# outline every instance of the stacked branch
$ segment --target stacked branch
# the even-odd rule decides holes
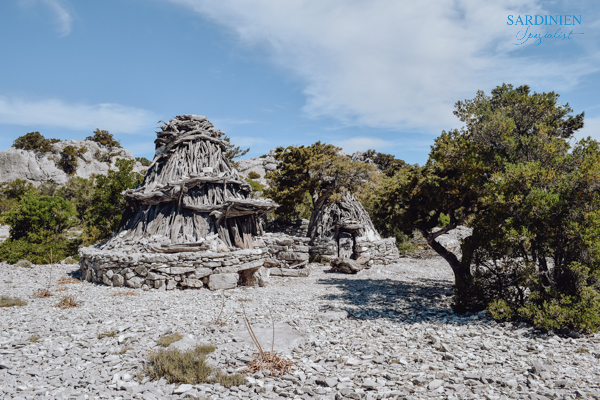
[[[204,116],[184,115],[165,123],[157,133],[155,158],[150,166],[142,184],[137,188],[126,190],[123,194],[128,203],[128,208],[123,217],[119,233],[109,246],[114,249],[114,241],[135,242],[145,238],[167,238],[168,242],[150,249],[157,252],[200,251],[213,247],[204,242],[208,238],[217,238],[226,247],[252,248],[252,236],[260,234],[259,216],[278,207],[272,200],[251,199],[251,187],[232,166],[225,154],[230,145],[222,138],[224,133],[216,129]]]
[[[314,211],[318,214],[315,217],[316,237],[333,239],[337,238],[339,232],[350,232],[354,237],[367,239],[371,241],[382,240],[374,226],[367,212],[358,200],[350,192],[345,191],[342,195],[340,200],[327,202],[320,210]]]

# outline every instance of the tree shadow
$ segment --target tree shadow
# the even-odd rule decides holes
[[[414,323],[425,321],[438,321],[442,323],[465,324],[471,322],[475,317],[469,313],[457,318],[451,308],[453,285],[446,280],[428,279],[423,278],[405,282],[388,279],[352,279],[336,276],[319,279],[318,284],[334,286],[342,291],[325,295],[324,300],[342,302],[344,306],[336,308],[348,312],[350,318],[362,320],[370,320],[384,318],[393,322]],[[327,310],[327,305],[323,310]]]

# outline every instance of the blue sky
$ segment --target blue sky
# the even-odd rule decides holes
[[[555,91],[578,112],[586,111],[586,126],[580,135],[600,139],[600,5],[593,1],[473,0],[370,1],[238,0],[114,0],[92,1],[58,0],[6,0],[0,3],[0,150],[7,149],[18,136],[37,130],[47,137],[82,140],[97,128],[108,130],[137,156],[152,158],[157,121],[188,113],[206,115],[219,129],[224,130],[234,143],[252,148],[248,156],[259,156],[278,146],[310,144],[318,140],[340,146],[348,153],[371,148],[392,154],[411,163],[424,163],[433,140],[442,130],[461,127],[452,113],[455,101],[474,97],[478,89],[488,92],[500,83],[528,84],[536,91]],[[543,39],[538,46],[533,39],[517,46],[519,33],[528,27],[507,25],[509,15],[557,15],[581,15],[581,25],[559,27],[575,33],[571,39]],[[558,26],[531,26],[529,33],[555,33]]]

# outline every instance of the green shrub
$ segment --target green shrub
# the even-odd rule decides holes
[[[91,201],[94,188],[94,177],[87,179],[75,176],[73,176],[68,180],[66,184],[61,187],[57,190],[56,195],[65,199],[73,204],[79,223],[82,223],[86,212],[91,205]]]
[[[60,154],[60,158],[57,164],[63,171],[69,175],[73,175],[76,171],[78,164],[78,160],[87,150],[87,148],[83,146],[78,147],[69,145],[64,147]]]
[[[252,171],[248,174],[247,178],[254,180],[257,179],[261,178],[261,175],[253,171]]]
[[[75,224],[72,205],[64,199],[59,197],[41,196],[36,192],[30,191],[21,197],[18,208],[8,212],[6,219],[7,223],[11,226],[11,239],[16,240],[26,238],[32,242],[39,242],[34,238],[41,239],[59,236]]]
[[[136,160],[142,164],[142,166],[146,167],[150,166],[152,162],[146,158],[144,157],[136,157]]]
[[[120,143],[114,139],[113,135],[108,132],[109,131],[103,130],[98,129],[93,132],[95,135],[86,137],[86,140],[93,141],[105,147],[110,148],[121,148]]]
[[[49,196],[55,196],[59,190],[60,186],[58,183],[51,181],[46,181],[41,184],[35,189],[40,195]]]
[[[28,260],[24,259],[20,259],[15,265],[16,267],[25,268],[30,268],[32,267],[32,263]]]
[[[71,203],[62,198],[56,197],[42,196],[35,192],[31,191],[22,196],[16,209],[4,213],[7,224],[11,226],[11,237],[0,244],[0,259],[16,264],[19,260],[26,259],[36,264],[45,264],[50,262],[49,255],[53,254],[54,258],[59,260],[69,256],[77,256],[78,241],[65,239],[65,231],[76,223]]]
[[[48,239],[40,243],[31,242],[26,239],[17,239],[19,240],[8,239],[0,244],[0,260],[13,264],[25,258],[36,264],[50,264],[50,254],[53,254],[53,261],[61,260],[69,256],[74,258],[78,258],[77,252],[78,248],[81,243],[79,240],[68,240],[59,237],[55,239]]]
[[[61,140],[55,139],[45,139],[43,135],[38,132],[30,132],[25,135],[18,138],[14,141],[13,146],[18,149],[29,150],[43,152],[49,152],[53,151],[52,144],[57,142]]]
[[[244,179],[249,183],[252,188],[253,191],[258,192],[262,192],[264,189],[266,187],[261,184],[260,183],[248,178]]]
[[[173,350],[160,350],[151,354],[145,369],[146,374],[153,380],[157,380],[164,378],[170,383],[198,384],[205,383],[219,383],[225,387],[238,386],[246,383],[245,378],[239,374],[227,375],[218,370],[206,363],[206,355],[214,351],[215,346],[197,346],[196,348],[187,351]]]
[[[99,175],[94,178],[94,186],[89,205],[84,217],[84,243],[91,244],[107,239],[119,228],[122,216],[126,209],[127,203],[121,194],[125,190],[134,187],[140,183],[143,178],[139,173],[133,172],[133,168],[135,164],[135,160],[118,159],[116,163],[117,170],[110,170],[107,175]]]

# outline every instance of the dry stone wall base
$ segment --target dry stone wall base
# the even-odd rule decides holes
[[[254,249],[250,249],[222,252],[205,251],[201,252],[161,253],[141,253],[112,250],[108,251],[93,246],[80,249],[80,274],[83,279],[110,286],[148,289],[171,290],[177,288],[198,288],[207,287],[212,290],[233,288],[239,285],[265,285],[270,276],[280,276],[303,277],[309,275],[308,265],[309,253],[308,238],[295,237],[279,233],[268,233],[254,240]]]

